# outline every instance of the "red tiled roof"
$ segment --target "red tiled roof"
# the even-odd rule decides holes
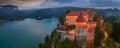
[[[85,18],[84,17],[84,16],[88,16],[88,13],[93,13],[97,11],[91,9],[87,9],[87,10],[76,11],[72,11],[66,15],[69,16],[78,16],[77,20],[75,21],[78,22],[86,22]]]
[[[79,16],[80,12],[81,11],[71,11],[71,12],[66,15],[68,16]]]
[[[86,22],[86,21],[83,15],[82,14],[81,12],[79,16],[76,21],[77,22]]]
[[[85,12],[81,12],[83,16],[87,16],[88,15],[87,12],[83,11]]]
[[[92,13],[97,11],[90,9],[85,9],[87,10],[76,11],[72,11],[66,15],[69,16],[77,16],[81,13],[79,12],[84,12],[84,14],[88,13]]]

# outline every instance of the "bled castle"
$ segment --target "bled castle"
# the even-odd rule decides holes
[[[88,45],[86,44],[90,44],[93,45],[94,43],[94,36],[95,28],[97,24],[97,21],[93,21],[93,18],[96,13],[96,11],[91,9],[85,9],[87,10],[74,11],[70,11],[66,16],[65,25],[59,25],[59,29],[58,27],[57,32],[61,34],[63,40],[67,38],[73,41],[76,41],[77,45],[82,46],[80,47],[84,48]],[[75,25],[75,29],[69,30],[66,29],[67,24],[68,25]],[[102,23],[103,23],[103,17],[101,16],[99,16],[98,20]]]

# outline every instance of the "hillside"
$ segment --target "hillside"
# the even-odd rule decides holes
[[[43,18],[56,17],[61,16],[65,16],[66,10],[77,10],[77,11],[82,9],[86,9],[88,8],[84,8],[72,7],[65,7],[51,8],[38,9],[32,10],[19,10],[17,6],[9,5],[5,5],[7,6],[1,6],[0,11],[0,19],[4,19],[17,18],[21,18],[19,17],[24,18],[36,18],[41,17],[43,20]],[[95,10],[103,16],[106,20],[107,21],[116,21],[120,20],[120,10],[116,8],[114,9],[110,9],[112,8],[108,9],[93,9]]]

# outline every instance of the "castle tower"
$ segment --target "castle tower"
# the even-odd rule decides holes
[[[86,44],[86,32],[87,26],[86,28],[87,24],[87,23],[84,17],[85,16],[80,15],[76,21],[75,25],[76,27],[76,39],[75,39],[78,45],[82,47],[83,48],[85,48]]]
[[[80,13],[85,19],[87,23],[89,17],[86,11],[80,11],[82,13]]]

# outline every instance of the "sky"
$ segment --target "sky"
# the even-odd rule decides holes
[[[88,8],[120,8],[120,0],[0,0],[0,5],[15,5],[19,6],[20,9],[33,9],[44,8],[48,8],[61,7],[75,7]]]

